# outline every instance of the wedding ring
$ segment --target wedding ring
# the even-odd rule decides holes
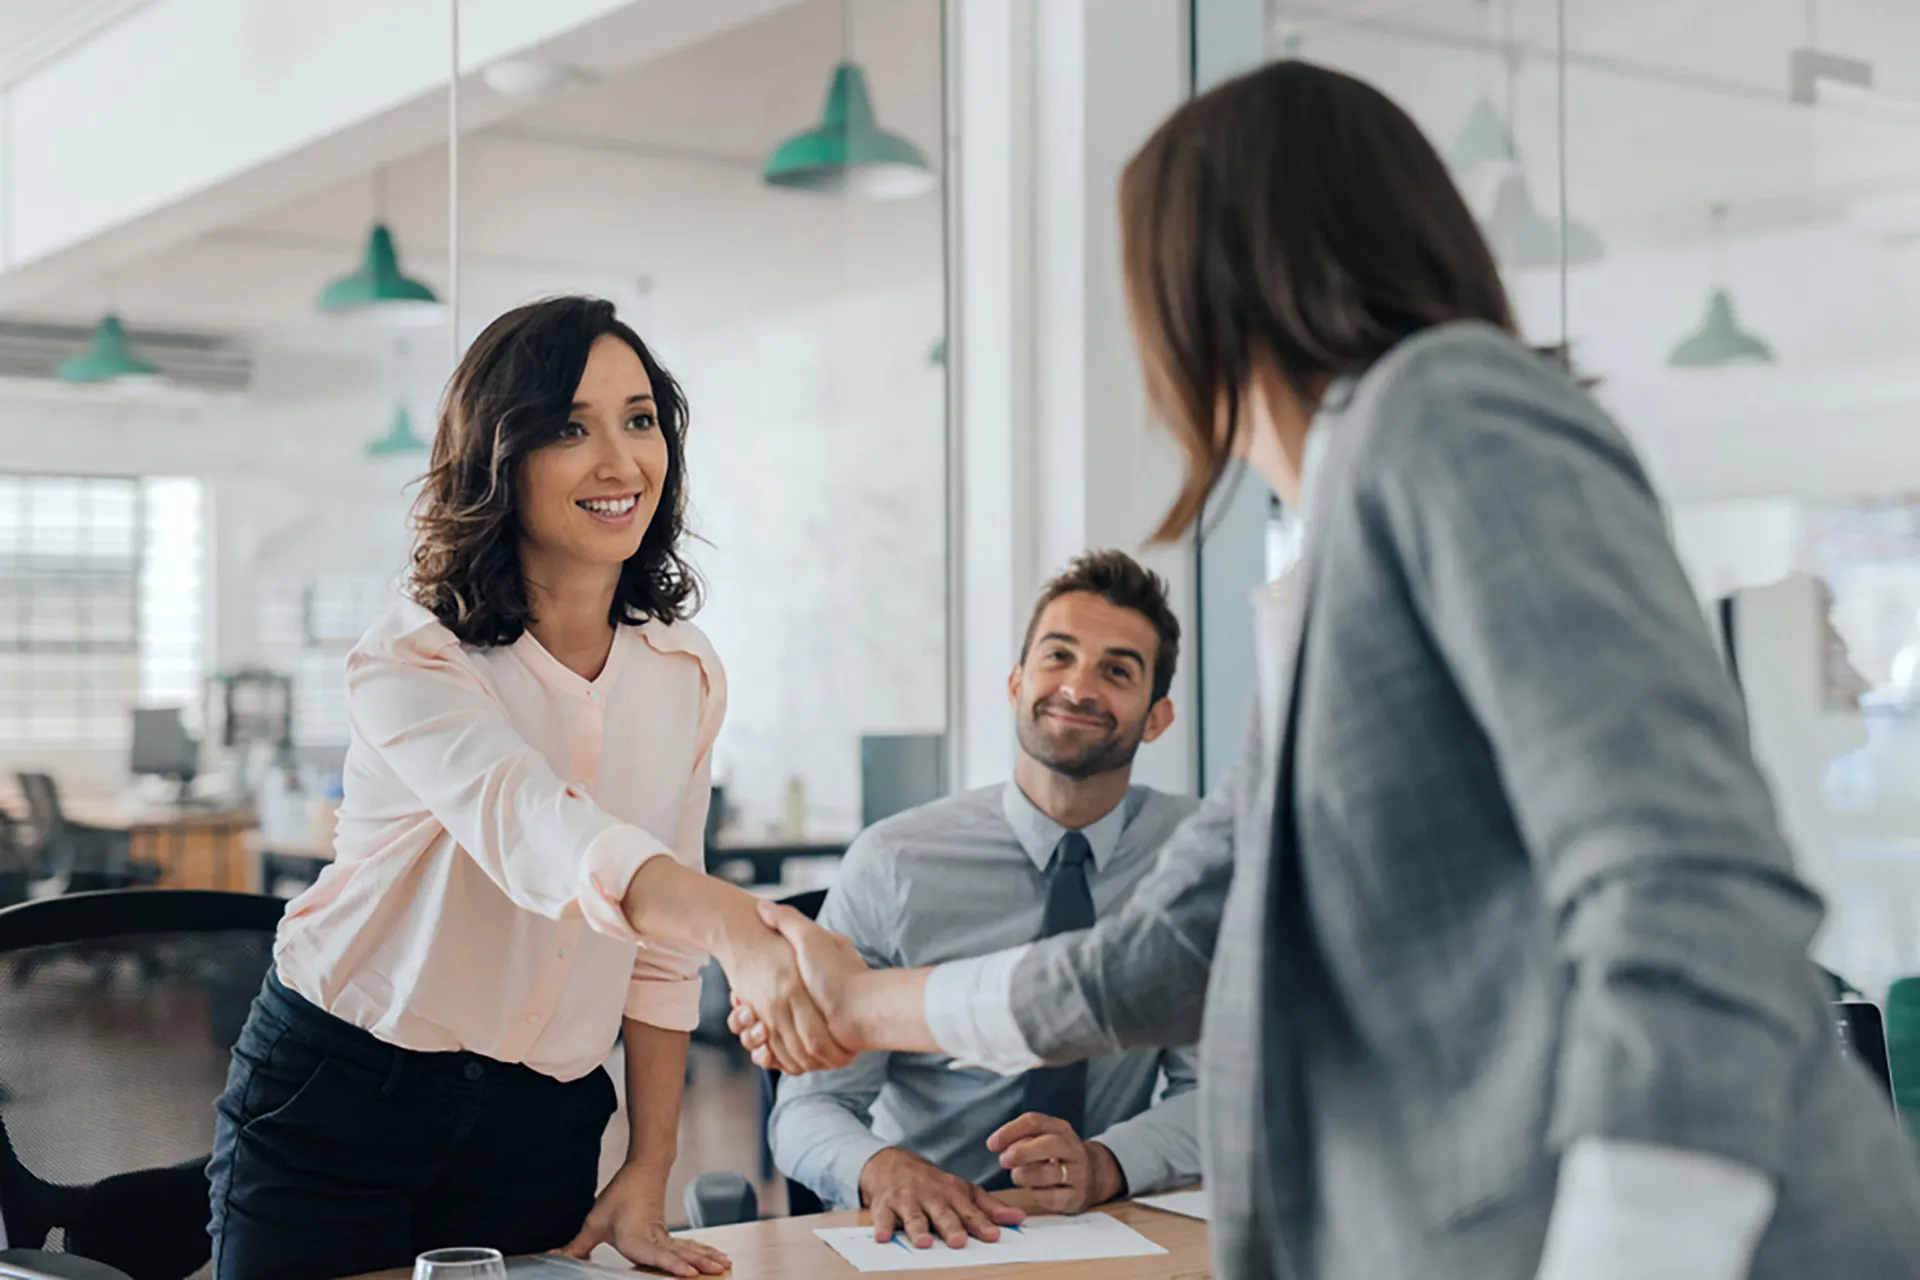
[[[1056,1159],[1054,1162],[1060,1171],[1060,1177],[1059,1186],[1066,1186],[1070,1180],[1070,1176],[1066,1164],[1062,1161]]]

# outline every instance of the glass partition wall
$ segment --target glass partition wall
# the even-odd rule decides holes
[[[1920,8],[1875,0],[1716,0],[1682,7],[1653,0],[1598,4],[1554,0],[1196,0],[1196,82],[1202,87],[1261,58],[1296,55],[1363,76],[1398,100],[1444,153],[1499,258],[1526,337],[1540,346],[1561,346],[1636,442],[1668,507],[1679,552],[1747,697],[1754,739],[1806,872],[1830,904],[1819,957],[1878,999],[1896,977],[1920,972],[1920,454],[1909,438],[1920,403]],[[1252,681],[1243,592],[1289,555],[1288,514],[1247,495],[1221,510],[1200,550],[1205,777],[1226,768]]]

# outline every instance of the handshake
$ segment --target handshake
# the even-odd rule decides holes
[[[737,930],[729,954],[719,957],[732,989],[733,1008],[727,1024],[760,1067],[794,1075],[846,1066],[860,1051],[895,1047],[876,1041],[873,1014],[879,1013],[884,991],[867,989],[880,974],[872,973],[849,940],[821,927],[791,907],[761,901],[757,912],[764,928]]]
[[[790,907],[760,902],[757,937],[736,941],[736,956],[752,956],[747,962],[725,967],[734,991],[728,1025],[760,1067],[795,1074],[840,1067],[866,1051],[939,1052],[923,1016],[926,970],[870,970],[849,940],[818,925]],[[914,1248],[927,1249],[937,1237],[956,1249],[970,1238],[997,1240],[1000,1228],[1022,1223],[1025,1213],[978,1186],[939,1169],[911,1151],[892,1146],[873,1156],[860,1174],[861,1199],[872,1212],[876,1240],[886,1241],[898,1230]],[[1012,1186],[1026,1190],[1035,1208],[1051,1213],[1076,1213],[1125,1193],[1127,1183],[1117,1159],[1101,1142],[1084,1140],[1068,1122],[1031,1111],[998,1128],[987,1140]]]

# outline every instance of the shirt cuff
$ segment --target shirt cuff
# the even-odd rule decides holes
[[[585,922],[598,933],[629,942],[640,942],[642,937],[632,928],[622,902],[635,876],[646,862],[657,856],[673,857],[672,851],[638,827],[622,824],[607,828],[591,841],[582,859],[578,900]]]
[[[700,977],[689,979],[647,979],[630,981],[623,1012],[624,1017],[667,1031],[690,1032],[698,1027],[702,986]]]
[[[946,963],[933,968],[926,982],[923,1009],[929,1032],[956,1069],[978,1068],[1009,1077],[1043,1065],[1024,1037],[1012,1012],[1013,973],[1030,948],[1022,946],[982,957]]]
[[[1118,1166],[1125,1181],[1124,1195],[1130,1197],[1157,1192],[1171,1185],[1184,1185],[1193,1179],[1174,1179],[1171,1164],[1151,1135],[1123,1128],[1090,1137],[1089,1142],[1097,1142],[1110,1152]]]
[[[1746,1280],[1754,1252],[1775,1207],[1776,1188],[1768,1177],[1745,1165],[1701,1152],[1634,1141],[1584,1137],[1575,1140],[1562,1158],[1558,1188],[1537,1280],[1594,1280],[1630,1275],[1639,1280]]]
[[[826,1171],[831,1187],[815,1189],[817,1193],[824,1190],[823,1198],[830,1202],[830,1208],[857,1209],[862,1207],[860,1180],[864,1169],[874,1156],[893,1145],[880,1139],[868,1129],[857,1135],[850,1135],[837,1144]]]

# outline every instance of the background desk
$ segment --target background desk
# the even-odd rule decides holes
[[[247,846],[251,862],[259,868],[259,892],[286,896],[314,883],[324,868],[334,860],[334,847],[331,839],[321,840],[308,836],[280,839],[270,837],[257,829],[247,833]]]
[[[1074,1263],[1036,1264],[907,1272],[902,1275],[945,1277],[955,1280],[1101,1280],[1207,1280],[1210,1274],[1205,1223],[1124,1202],[1104,1209],[1167,1249],[1168,1254],[1130,1258],[1114,1258]],[[773,1219],[688,1233],[693,1238],[725,1251],[735,1264],[730,1275],[742,1280],[855,1280],[863,1275],[813,1234],[814,1228],[870,1224],[868,1213],[848,1211],[806,1217]],[[392,1271],[362,1280],[408,1280],[409,1272]]]
[[[134,862],[158,865],[160,872],[159,887],[250,892],[256,890],[254,864],[245,847],[244,834],[257,823],[250,805],[175,806],[111,800],[101,803],[70,802],[68,817],[85,824],[126,830],[130,837],[130,856]]]
[[[759,886],[782,885],[785,880],[785,865],[790,860],[838,858],[846,853],[847,841],[761,842],[708,842],[705,853],[705,863],[708,873],[738,884]]]

